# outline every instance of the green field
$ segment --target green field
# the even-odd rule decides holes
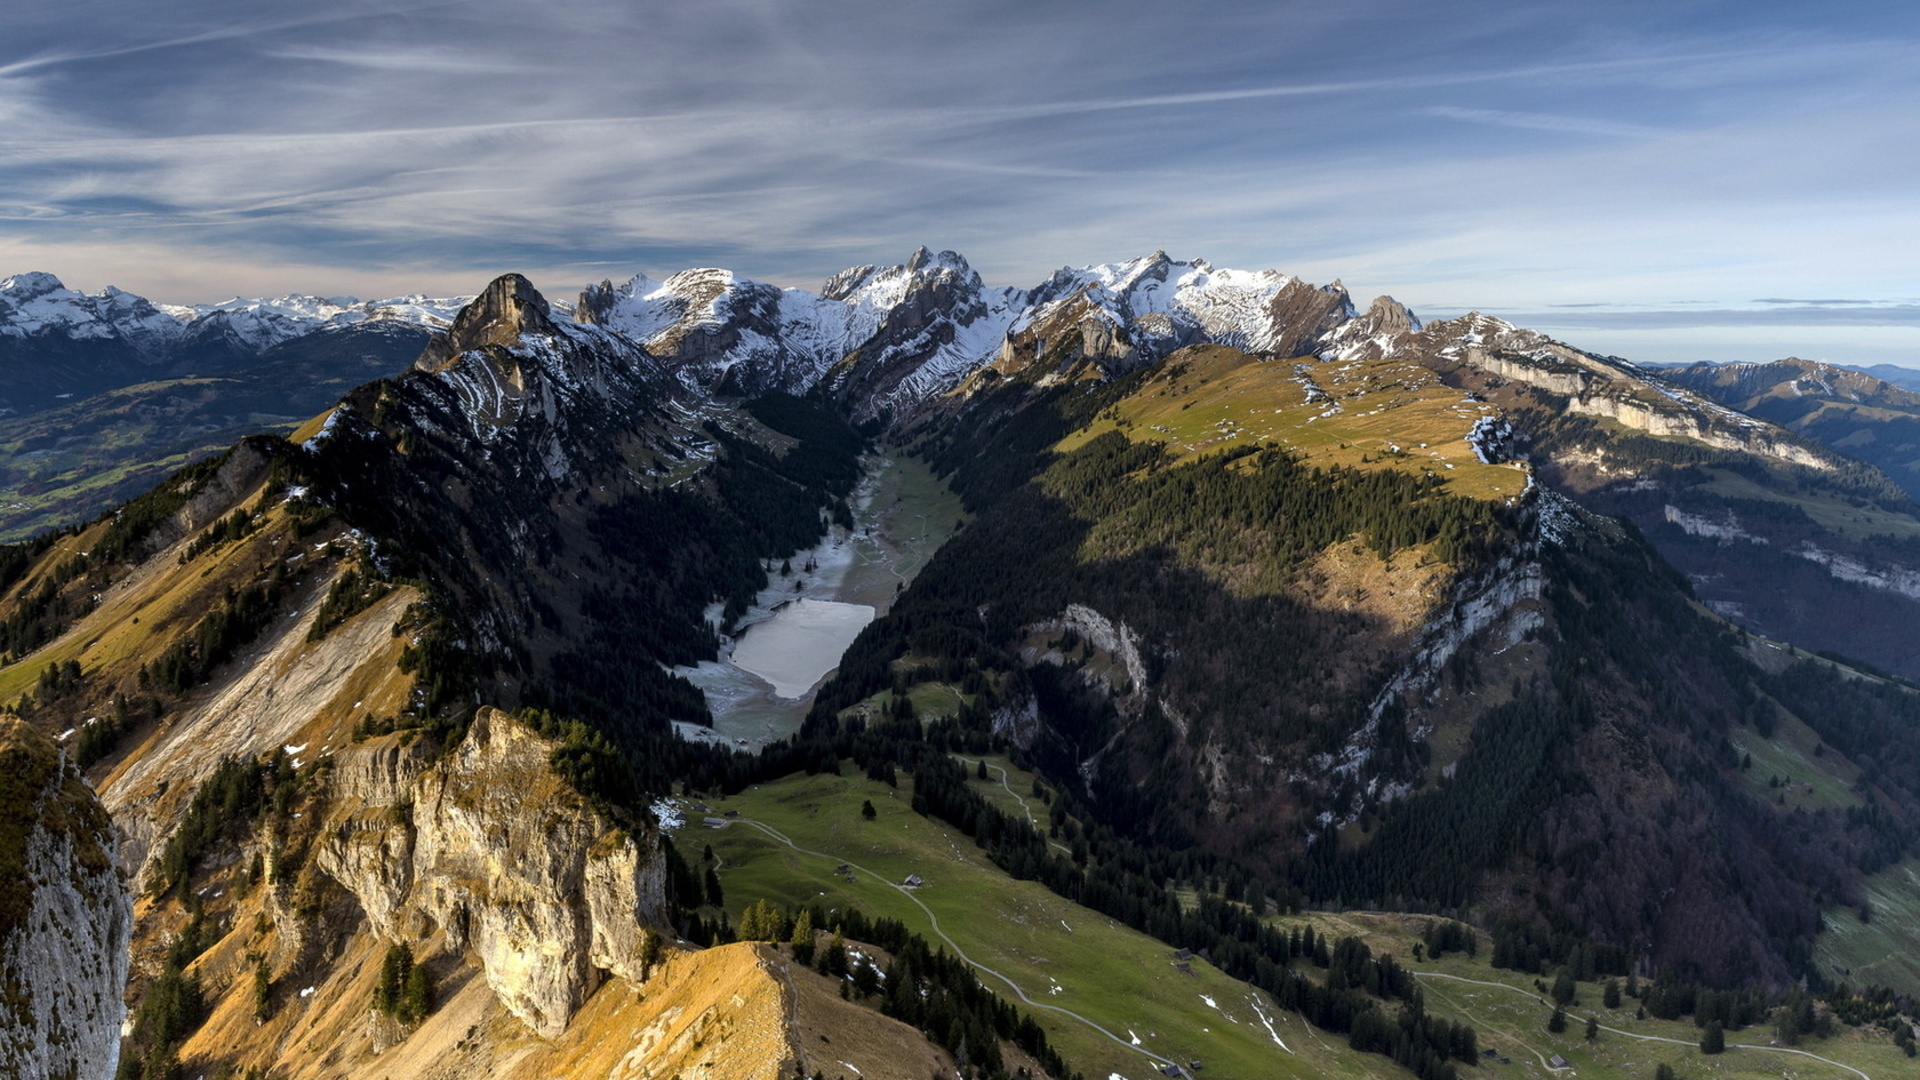
[[[714,804],[743,816],[722,829],[684,828],[678,842],[691,861],[710,843],[734,918],[753,901],[844,907],[898,919],[936,943],[944,936],[984,972],[986,984],[1009,998],[1008,979],[1034,1002],[1033,1012],[1069,1061],[1093,1080],[1153,1076],[1154,1062],[1093,1026],[1164,1056],[1205,1062],[1205,1078],[1407,1076],[1383,1057],[1353,1053],[1342,1038],[1312,1029],[1246,985],[1196,960],[1192,977],[1173,969],[1172,944],[1156,941],[1058,897],[1038,884],[1009,879],[963,835],[910,811],[911,779],[903,776],[898,791],[854,775],[783,778]],[[1551,1009],[1529,976],[1490,968],[1485,942],[1476,960],[1455,953],[1436,962],[1411,960],[1422,916],[1317,913],[1278,919],[1285,924],[1309,921],[1322,933],[1356,934],[1420,972],[1431,1013],[1472,1023],[1498,1056],[1462,1073],[1487,1080],[1568,1075],[1606,1080],[1650,1080],[1659,1062],[1673,1065],[1682,1080],[1813,1080],[1920,1076],[1920,1064],[1905,1057],[1882,1031],[1845,1029],[1831,1039],[1804,1041],[1796,1054],[1766,1047],[1773,1032],[1764,1024],[1728,1034],[1726,1054],[1702,1055],[1692,1021],[1636,1020],[1631,997],[1620,1010],[1602,1009],[1600,985],[1582,983],[1566,1034],[1545,1031]],[[989,779],[972,784],[1005,812],[1045,816],[1045,806],[1032,792],[1032,777],[989,757]],[[1910,864],[1882,874],[1887,895],[1920,910],[1920,868]],[[1881,923],[1889,934],[1917,913],[1888,899]],[[1591,1044],[1583,1036],[1589,1015],[1609,1029]],[[873,801],[879,816],[865,822],[858,810],[863,799]],[[1847,947],[1869,952],[1884,946],[1856,936]],[[912,873],[926,880],[912,892],[895,885]],[[1571,1063],[1571,1075],[1548,1068],[1556,1053]]]
[[[1853,909],[1841,909],[1825,914],[1825,928],[1816,940],[1815,961],[1830,978],[1857,986],[1882,985],[1903,994],[1920,996],[1920,907],[1920,859],[1909,859],[1862,879],[1870,902],[1870,919],[1863,923]]]
[[[1763,739],[1753,728],[1738,729],[1729,735],[1736,754],[1751,755],[1753,765],[1742,771],[1741,781],[1750,794],[1783,810],[1841,808],[1861,805],[1862,799],[1852,788],[1861,770],[1836,751],[1822,747],[1821,738],[1797,717],[1782,713],[1770,738]],[[1775,776],[1782,782],[1778,787],[1772,786]]]

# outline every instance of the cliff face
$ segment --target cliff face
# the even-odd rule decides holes
[[[91,791],[68,766],[64,754],[47,739],[12,717],[0,717],[0,1075],[23,1080],[46,1078],[103,1078],[112,1074],[117,1060],[132,911],[115,866],[112,824]]]
[[[554,744],[492,709],[483,709],[464,740],[446,760],[429,764],[417,749],[383,738],[337,755],[335,798],[319,850],[319,866],[357,897],[375,933],[390,939],[423,938],[439,930],[452,950],[472,949],[489,985],[507,1010],[545,1037],[556,1037],[608,973],[638,983],[646,927],[664,917],[664,861],[652,825],[636,836],[616,829],[553,773],[549,763]]]

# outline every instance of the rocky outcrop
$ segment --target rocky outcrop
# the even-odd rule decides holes
[[[443,932],[451,949],[472,949],[502,1005],[544,1037],[556,1037],[608,973],[639,982],[646,927],[664,916],[664,863],[659,840],[650,823],[634,833],[620,830],[556,775],[550,763],[556,744],[494,709],[482,709],[463,740],[443,760],[431,761],[418,744],[401,746],[397,736],[373,740],[337,755],[334,805],[318,852],[319,867],[357,897],[375,933],[398,941]]]
[[[1270,330],[1265,349],[1280,357],[1306,356],[1317,352],[1324,338],[1354,316],[1348,294],[1339,281],[1322,288],[1298,279],[1292,279],[1274,294],[1267,308]]]
[[[524,276],[517,274],[507,274],[495,279],[474,301],[463,307],[448,330],[433,337],[414,365],[421,370],[434,371],[464,353],[492,346],[511,346],[524,334],[556,334],[549,304]]]
[[[59,748],[17,719],[0,716],[0,1074],[15,1080],[94,1080],[114,1073],[125,1009],[121,996],[128,975],[132,909],[115,865],[113,830],[108,816]]]

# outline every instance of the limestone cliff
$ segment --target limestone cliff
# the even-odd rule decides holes
[[[608,973],[639,982],[646,927],[664,918],[664,864],[657,835],[649,822],[638,834],[620,831],[560,779],[549,765],[555,744],[494,709],[482,709],[462,742],[443,760],[431,763],[418,744],[400,745],[396,736],[372,741],[336,755],[336,794],[318,851],[319,866],[357,897],[375,934],[391,939],[420,939],[441,931],[450,950],[473,950],[493,991],[509,1011],[543,1036],[556,1037]]]
[[[103,1078],[112,1074],[117,1060],[120,1024],[125,1012],[120,996],[127,977],[131,911],[114,864],[114,836],[108,816],[59,748],[16,718],[0,716],[0,1075],[19,1080],[50,1078]]]

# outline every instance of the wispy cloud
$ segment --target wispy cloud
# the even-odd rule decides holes
[[[1864,305],[1879,303],[1879,301],[1860,299],[1806,299],[1762,298],[1751,301],[1756,304],[1775,305],[1821,306]]]
[[[1424,110],[1426,114],[1466,122],[1514,129],[1585,134],[1624,138],[1652,138],[1672,133],[1652,126],[1584,117],[1504,110],[1466,108],[1451,106],[1433,106]]]
[[[918,243],[964,250],[991,279],[1028,285],[1062,263],[1112,260],[1159,248],[1249,268],[1275,267],[1414,302],[1627,319],[1698,297],[1704,311],[1868,307],[1830,302],[1748,302],[1745,296],[1910,299],[1920,220],[1902,157],[1920,135],[1920,76],[1910,64],[1920,13],[1854,19],[1844,10],[1765,9],[1733,19],[1558,0],[1481,14],[1266,0],[1220,0],[1202,21],[1148,0],[1119,0],[1095,20],[1074,4],[967,1],[933,7],[866,0],[650,5],[581,0],[530,9],[500,0],[409,7],[366,4],[234,19],[232,0],[180,0],[162,15],[132,0],[91,0],[92,7],[23,10],[0,50],[0,271],[24,259],[94,288],[110,282],[183,301],[276,287],[366,293],[457,278],[461,292],[503,268],[537,268],[568,282],[706,263],[785,283],[811,283],[846,264],[898,259]]]
[[[506,53],[480,55],[448,46],[426,45],[395,47],[354,47],[307,45],[291,45],[264,50],[263,54],[274,59],[321,63],[366,70],[414,74],[438,74],[455,73],[500,75],[539,70],[537,66]]]

